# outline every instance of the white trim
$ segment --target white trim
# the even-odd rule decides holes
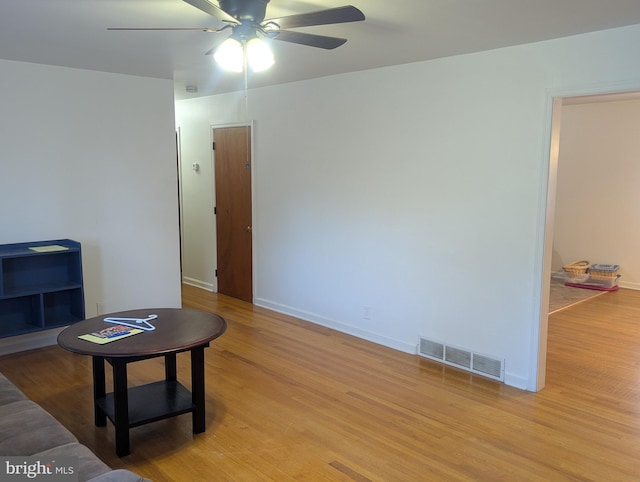
[[[214,286],[210,283],[192,278],[187,277],[183,277],[182,280],[183,283],[192,286],[207,290],[208,291],[215,292]]]
[[[632,93],[640,91],[640,78],[626,81],[620,82],[593,84],[586,86],[576,86],[572,88],[556,89],[550,92],[549,92],[552,98],[559,98],[576,97],[594,95],[602,95],[626,93]]]
[[[33,349],[49,346],[56,345],[58,335],[65,327],[64,327],[27,334],[9,337],[0,340],[0,356]]]
[[[505,370],[504,383],[506,385],[516,388],[529,391],[529,381],[523,377],[516,375],[512,374]]]
[[[182,173],[182,151],[181,132],[181,128],[178,126],[176,130],[176,143],[178,178],[178,186],[179,190],[178,194],[179,212],[179,217],[178,221],[179,223],[180,245],[180,263],[181,271],[184,264],[183,250],[185,237],[183,220],[184,216],[184,212],[183,193],[184,189]]]
[[[630,289],[635,290],[640,290],[640,283],[635,282],[631,282],[619,281],[618,284],[620,288]]]
[[[324,317],[318,314],[297,309],[286,305],[260,298],[255,298],[254,305],[261,307],[280,313],[292,316],[302,320],[333,329],[340,332],[413,355],[417,354],[417,347],[416,345],[378,335],[374,333]]]
[[[540,302],[534,308],[537,312],[532,319],[537,321],[532,323],[531,338],[531,358],[529,378],[527,389],[531,391],[538,391],[545,387],[548,322],[548,313],[553,245],[553,233],[556,196],[557,168],[559,153],[560,129],[560,122],[562,99],[548,93],[546,110],[547,114],[545,149],[547,161],[542,163],[543,180],[540,184],[545,193],[540,196],[544,203],[539,212],[545,214],[539,225],[543,227],[539,231],[541,238],[538,242],[538,251],[536,257],[537,261],[534,269],[536,278],[534,284],[540,291],[535,295]]]
[[[215,150],[213,147],[215,142],[214,133],[215,126],[211,124],[209,126],[209,141],[210,167],[211,171],[209,180],[210,184],[210,190],[211,196],[210,200],[215,214],[216,204],[215,162]],[[216,275],[217,271],[217,252],[218,248],[217,243],[217,217],[214,213],[212,227],[212,244],[211,242],[213,269],[213,277],[211,281],[211,291],[218,292],[218,280]]]
[[[257,235],[256,210],[256,188],[254,170],[256,163],[254,144],[255,134],[255,120],[250,120],[248,125],[250,128],[250,133],[251,177],[251,202],[252,218],[251,222],[252,229],[251,233],[252,239],[252,299],[255,299],[257,291],[257,278],[258,254],[256,239]]]

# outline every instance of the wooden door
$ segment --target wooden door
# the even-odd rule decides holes
[[[251,180],[251,131],[249,126],[239,126],[241,127],[213,128],[216,202],[217,273],[218,292],[236,298],[249,302],[253,301],[252,280],[252,225]]]

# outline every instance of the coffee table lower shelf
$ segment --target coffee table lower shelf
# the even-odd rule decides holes
[[[177,381],[167,381],[163,380],[144,385],[128,388],[128,427],[130,428],[172,417],[178,415],[193,412],[195,408],[191,392]],[[116,426],[113,392],[108,394],[104,397],[96,399],[96,404],[112,422]]]

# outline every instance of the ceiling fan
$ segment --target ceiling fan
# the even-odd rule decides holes
[[[195,30],[207,32],[219,32],[230,28],[232,32],[230,38],[243,47],[251,48],[250,43],[256,39],[263,38],[272,39],[330,50],[343,45],[348,39],[292,31],[286,29],[360,21],[365,19],[364,14],[354,6],[344,6],[312,12],[267,19],[265,20],[267,4],[271,0],[218,0],[219,7],[207,0],[182,0],[225,23],[221,28],[198,27],[194,28],[111,28],[107,30]],[[205,53],[208,55],[216,51],[216,59],[220,61],[217,56],[221,49],[215,47]],[[226,41],[220,47],[225,45]]]

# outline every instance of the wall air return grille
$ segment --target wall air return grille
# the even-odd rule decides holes
[[[424,355],[439,360],[444,360],[444,346],[443,344],[424,339],[420,339],[420,345],[419,352]]]
[[[450,347],[446,345],[445,350],[445,361],[453,365],[461,367],[467,369],[471,369],[471,360],[472,354],[468,351]]]
[[[494,378],[503,379],[502,375],[503,369],[503,363],[499,360],[493,359],[482,355],[474,354],[473,357],[473,369],[477,372]]]
[[[502,360],[473,352],[469,350],[451,346],[424,338],[420,338],[420,342],[418,348],[418,354],[427,358],[435,360],[458,368],[504,382],[504,360]]]

